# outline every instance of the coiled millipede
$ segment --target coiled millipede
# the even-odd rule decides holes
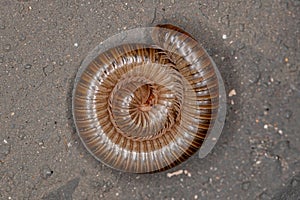
[[[162,171],[173,167],[181,163],[196,152],[201,146],[214,124],[219,106],[219,82],[211,58],[195,39],[189,34],[179,28],[172,25],[167,24],[145,29],[149,39],[143,38],[146,32],[142,33],[142,41],[128,43],[124,38],[116,42],[116,46],[107,47],[99,51],[99,49],[84,62],[76,77],[73,93],[73,115],[77,131],[83,143],[87,149],[94,157],[110,167],[123,171],[137,173],[144,173]]]

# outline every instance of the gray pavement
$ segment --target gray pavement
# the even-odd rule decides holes
[[[300,65],[300,0],[264,0],[236,1],[232,0],[169,1],[149,0],[130,1],[61,0],[0,0],[0,199],[177,199],[300,199]],[[208,156],[202,159],[194,156],[183,164],[168,171],[154,174],[131,174],[115,171],[98,162],[86,151],[75,132],[71,112],[71,93],[75,76],[81,62],[89,52],[102,41],[113,35],[132,28],[150,26],[162,23],[171,23],[181,27],[192,34],[207,50],[216,63],[224,79],[228,97],[226,122],[223,132],[214,149]],[[170,177],[174,171],[180,174]]]

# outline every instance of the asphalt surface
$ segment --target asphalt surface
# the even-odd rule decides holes
[[[66,1],[0,0],[0,199],[192,199],[300,199],[300,128],[299,124],[300,112],[300,55],[299,51],[300,37],[300,0],[256,0],[244,1],[226,0],[180,1],[176,0],[164,1],[155,0],[123,1],[88,1],[72,0]],[[124,30],[139,27],[152,26],[161,23],[171,23],[181,27],[192,34],[207,50],[216,63],[224,79],[228,97],[226,122],[223,132],[214,149],[208,156],[202,159],[194,156],[185,163],[168,171],[154,174],[131,174],[115,171],[98,162],[85,150],[75,131],[71,113],[71,93],[75,76],[81,62],[89,52],[103,40]],[[179,174],[170,177],[174,171]]]

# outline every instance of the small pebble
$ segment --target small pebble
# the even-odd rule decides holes
[[[264,129],[268,129],[268,125],[266,123],[264,126]]]
[[[38,145],[43,148],[45,148],[44,141],[42,140],[38,142]]]
[[[49,166],[48,165],[44,165],[41,170],[40,174],[43,179],[46,179],[50,177],[53,173],[53,172]]]
[[[74,43],[74,46],[77,47],[79,46],[78,43]]]
[[[26,134],[25,136],[24,132],[20,132],[18,135],[19,139],[22,140],[26,138]]]
[[[191,173],[189,171],[185,170],[184,169],[184,174],[188,176],[189,177],[191,177]]]
[[[25,64],[24,67],[25,69],[29,69],[33,66],[30,64]]]
[[[227,39],[227,35],[225,34],[223,34],[222,37],[222,39],[225,39],[223,40]]]
[[[284,114],[284,115],[286,119],[290,119],[292,115],[293,114],[291,110],[286,110]]]
[[[64,65],[64,61],[62,60],[61,60],[58,62],[59,66],[63,66]]]
[[[235,89],[233,89],[229,92],[228,96],[231,97],[236,95],[236,93]]]
[[[3,50],[7,52],[9,52],[11,49],[11,45],[10,44],[6,44],[6,46],[5,44]]]
[[[261,161],[260,160],[256,161],[255,165],[256,164],[257,165],[261,164]]]

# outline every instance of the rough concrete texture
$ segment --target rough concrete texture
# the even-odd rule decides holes
[[[171,1],[147,0],[131,1],[61,0],[0,0],[0,154],[0,199],[170,199],[299,199],[300,183],[300,128],[299,124],[300,112],[300,32],[300,0],[253,0],[245,1],[227,0]],[[194,156],[185,163],[167,172],[140,175],[124,173],[113,170],[96,161],[84,148],[75,132],[71,112],[71,92],[75,75],[83,58],[99,43],[112,35],[131,28],[149,26],[164,22],[172,23],[181,27],[192,34],[208,51],[218,66],[226,84],[227,94],[234,89],[237,94],[228,98],[228,108],[225,127],[217,144],[211,153],[203,159]],[[170,177],[166,175],[179,170],[188,170],[181,174]]]

